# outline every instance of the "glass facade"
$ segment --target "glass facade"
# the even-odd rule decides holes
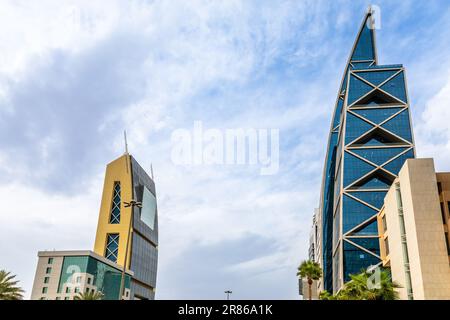
[[[73,293],[79,288],[79,283],[76,282],[80,274],[89,274],[92,278],[92,285],[96,287],[96,291],[103,293],[103,300],[118,300],[119,296],[122,273],[121,270],[115,268],[90,256],[68,256],[64,257],[58,289],[58,293],[70,293],[73,286]],[[125,274],[125,288],[129,290],[131,280],[129,275]]]
[[[112,224],[118,224],[120,223],[120,219],[121,207],[120,209],[121,203],[121,187],[120,182],[114,182],[113,195],[111,208],[110,221],[108,221]]]
[[[150,177],[134,158],[131,156],[132,178],[134,191],[136,199],[142,203],[142,208],[133,208],[133,229],[137,231],[133,233],[130,269],[134,272],[133,280],[131,284],[131,296],[135,299],[154,299],[156,286],[158,251],[158,222],[156,192],[154,181]]]
[[[321,195],[321,209],[323,225],[322,236],[323,241],[322,252],[324,276],[324,289],[336,292],[349,279],[349,275],[380,263],[378,234],[376,216],[383,203],[384,197],[406,159],[415,157],[403,65],[378,65],[376,59],[376,49],[374,43],[374,30],[370,28],[372,20],[370,11],[365,17],[343,78],[336,103],[328,145]]]
[[[118,251],[119,243],[119,234],[108,234],[107,236],[107,240],[105,257],[113,262],[117,262]]]
[[[148,226],[152,229],[154,229],[156,213],[156,198],[145,186],[143,189],[143,197],[141,213],[141,220]]]
[[[362,149],[351,149],[351,152],[379,166],[382,165],[398,155],[402,153],[408,149],[406,148],[389,148],[385,149],[381,148],[366,148]]]

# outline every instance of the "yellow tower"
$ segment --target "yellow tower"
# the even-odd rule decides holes
[[[94,249],[95,253],[101,255],[134,273],[131,282],[131,299],[154,299],[156,284],[156,279],[158,248],[158,229],[155,185],[153,180],[127,151],[125,154],[107,165]],[[132,201],[140,205],[134,206],[127,206]]]
[[[107,165],[106,173],[104,182],[102,198],[97,229],[94,252],[105,257],[124,267],[125,256],[127,256],[127,261],[126,268],[130,269],[131,250],[131,246],[128,244],[128,254],[125,254],[127,247],[127,243],[131,239],[132,225],[132,207],[125,207],[124,202],[129,201],[133,199],[132,184],[132,179],[130,155],[126,154]],[[113,245],[108,248],[108,241]],[[112,242],[113,240],[117,245],[117,249]]]

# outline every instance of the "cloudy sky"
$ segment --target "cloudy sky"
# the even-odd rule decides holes
[[[93,249],[105,165],[123,153],[123,130],[127,129],[130,151],[145,169],[154,168],[159,208],[160,240],[157,299],[222,299],[224,290],[231,289],[235,299],[297,299],[296,265],[306,257],[311,216],[319,201],[319,191],[329,126],[337,91],[346,61],[368,1],[249,1],[41,0],[0,0],[0,203],[0,267],[17,274],[29,297],[39,250]],[[450,5],[444,1],[377,1],[381,11],[381,29],[376,31],[380,64],[402,63],[406,66],[417,150],[419,157],[434,157],[438,171],[450,171],[450,41]],[[209,165],[177,166],[171,160],[171,133],[180,128],[192,129],[195,121],[201,121],[205,128],[271,128],[280,130],[280,169],[276,175],[260,176],[258,166]]]

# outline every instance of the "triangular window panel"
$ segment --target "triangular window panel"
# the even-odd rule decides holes
[[[345,151],[344,160],[344,187],[349,185],[358,179],[362,177],[371,171],[375,169],[375,167],[360,159],[352,155]]]
[[[404,73],[402,72],[396,76],[381,87],[381,89],[387,92],[397,98],[406,103],[407,102],[405,86]]]
[[[405,110],[381,126],[384,128],[406,140],[412,142],[412,136],[409,117],[408,110]]]
[[[375,88],[371,86],[351,75],[350,80],[350,86],[348,92],[348,105],[352,104],[356,101],[361,98]]]
[[[354,69],[366,69],[373,64],[373,61],[368,61],[370,62],[354,62],[350,63],[352,64]]]
[[[379,256],[380,254],[379,243],[379,239],[377,238],[350,238],[348,240]],[[344,251],[346,247],[350,250],[353,248],[349,247],[350,246],[355,246],[347,241],[344,245]]]
[[[355,184],[350,187],[351,190],[365,190],[369,189],[384,190],[389,189],[395,178],[387,173],[381,170],[377,170]]]
[[[374,60],[375,58],[374,50],[373,31],[368,27],[368,23],[364,23],[363,28],[359,35],[355,48],[353,52],[351,60],[353,61],[368,60]],[[370,16],[367,17],[370,19]]]
[[[414,158],[414,154],[412,149],[401,156],[384,166],[385,169],[396,175],[398,175],[399,172],[401,168],[406,161],[407,159],[411,159]]]
[[[379,108],[381,109],[376,108],[372,109],[353,109],[352,112],[356,113],[364,118],[377,124],[379,124],[393,115],[400,111],[403,108]]]
[[[393,105],[397,104],[402,103],[401,101],[394,98],[384,93],[379,90],[374,90],[374,91],[370,93],[370,94],[356,102],[354,106],[352,107],[373,107],[389,105]]]
[[[347,233],[347,232],[361,224],[372,217],[377,214],[377,211],[351,198],[344,194],[343,201],[343,213],[342,217],[343,223],[343,233]]]
[[[386,131],[379,128],[377,128],[366,134],[358,139],[351,145],[352,147],[371,146],[388,146],[403,145],[406,143],[394,135]]]
[[[386,191],[358,191],[354,192],[349,192],[351,195],[379,209],[383,206],[384,200],[386,193]]]
[[[378,235],[378,226],[377,221],[375,218],[374,221],[369,223],[370,224],[365,225],[358,229],[350,233],[351,236],[363,236]]]
[[[363,149],[352,149],[351,151],[356,154],[378,165],[381,165],[385,163],[389,160],[401,153],[405,151],[408,148],[377,148],[369,149],[365,148]]]
[[[348,143],[354,140],[373,128],[373,125],[372,125],[356,116],[350,113],[346,113],[346,130],[345,134],[346,138],[345,141]]]
[[[389,70],[385,71],[373,70],[375,71],[359,72],[355,74],[368,81],[376,86],[378,86],[399,71],[397,70]]]

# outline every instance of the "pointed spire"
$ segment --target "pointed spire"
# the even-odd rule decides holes
[[[369,61],[368,65],[373,62],[376,64],[377,60],[374,29],[375,29],[373,18],[374,9],[370,5],[369,7],[363,21],[354,44],[350,58],[350,62],[361,61]]]

